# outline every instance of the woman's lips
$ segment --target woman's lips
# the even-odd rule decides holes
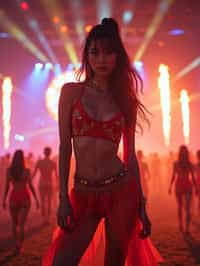
[[[107,67],[105,66],[99,66],[98,65],[97,70],[104,71],[108,70],[107,69]]]

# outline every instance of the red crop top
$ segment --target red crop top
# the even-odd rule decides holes
[[[117,144],[119,144],[124,126],[124,118],[122,114],[120,112],[116,114],[113,118],[105,121],[102,121],[96,120],[89,115],[85,110],[82,103],[81,102],[81,96],[74,104],[72,110],[72,136],[89,136],[97,138],[103,138],[111,141]]]

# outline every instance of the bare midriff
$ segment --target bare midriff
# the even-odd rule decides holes
[[[98,138],[94,138],[86,136],[82,136],[80,137],[76,137],[73,139],[73,143],[75,155],[76,163],[76,169],[75,176],[86,178],[91,181],[100,182],[106,178],[111,176],[118,175],[124,168],[124,164],[117,155],[118,151],[118,144],[104,139]],[[118,185],[118,182],[115,184],[106,185],[100,189],[104,190],[109,189]],[[127,181],[129,179],[128,174],[120,180],[120,184]],[[76,188],[84,189],[88,189],[87,186],[83,186],[79,184],[80,185],[76,185]],[[101,188],[93,188],[98,190]]]

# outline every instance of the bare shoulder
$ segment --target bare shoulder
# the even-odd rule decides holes
[[[66,99],[67,97],[68,101],[73,101],[77,98],[78,98],[81,92],[84,85],[84,83],[82,82],[72,82],[64,84],[62,88],[61,89],[61,97],[64,99]]]

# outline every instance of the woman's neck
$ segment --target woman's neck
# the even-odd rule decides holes
[[[92,80],[92,82],[96,89],[102,91],[107,91],[108,87],[108,80],[104,78],[100,77],[94,77]]]

